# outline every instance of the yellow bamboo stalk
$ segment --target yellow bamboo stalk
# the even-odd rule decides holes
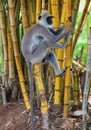
[[[11,33],[9,32],[7,33],[8,45],[8,56],[9,70],[9,79],[14,79],[15,77],[14,63],[14,59],[13,50],[11,42]]]
[[[45,0],[42,0],[42,13],[45,9]]]
[[[41,2],[43,1],[39,0],[36,0],[36,22],[38,22],[38,18],[41,12],[41,7],[42,9],[41,5],[42,7]]]
[[[48,0],[48,13],[51,14],[51,0]]]
[[[60,104],[60,101],[61,97],[60,99],[62,89],[62,85],[61,78],[60,77],[56,77],[55,84],[54,100],[54,102],[55,106],[56,105]],[[51,1],[52,3],[51,2],[52,10],[52,14],[54,17],[55,18],[56,16],[56,19],[54,19],[54,27],[57,28],[59,27],[59,17],[57,17],[58,11],[58,1],[57,0],[55,1]],[[57,57],[61,70],[63,67],[63,50],[61,49],[57,49]],[[64,3],[63,6],[62,11],[62,15],[60,24],[61,26],[64,22],[65,14],[65,2],[62,3]],[[54,11],[54,10],[56,10],[55,14]],[[59,41],[61,42],[64,40]]]
[[[9,80],[11,80],[15,78],[15,74],[14,63],[14,58],[13,49],[11,35],[9,21],[9,16],[7,12],[7,34],[8,48],[8,57],[9,71]]]
[[[72,34],[74,34],[74,30],[75,32],[74,28],[75,29],[76,20],[79,7],[80,0],[75,0],[72,13],[72,18],[73,16],[72,23]]]
[[[54,16],[53,20],[53,24],[55,29],[58,29],[59,25],[59,18],[58,5],[58,0],[51,0],[52,15]]]
[[[85,6],[83,11],[81,19],[78,26],[76,30],[75,36],[73,42],[72,51],[72,55],[73,55],[76,44],[78,39],[81,32],[81,28],[84,21],[85,16],[87,12],[89,4],[90,4],[90,0],[86,0]]]
[[[52,14],[54,16],[53,20],[53,24],[55,29],[58,29],[59,25],[59,18],[58,5],[58,0],[51,0],[51,4]],[[55,53],[57,54],[58,50],[59,49],[55,49]]]
[[[30,6],[31,18],[31,24],[33,25],[35,22],[35,14],[33,6],[33,2],[34,1],[30,0]]]
[[[3,69],[4,75],[4,79],[5,87],[9,86],[8,85],[8,48],[7,44],[8,46],[7,41],[6,31],[5,24],[5,18],[2,7],[2,0],[0,0],[0,23],[2,36],[3,46],[2,44],[3,48],[3,56],[4,60],[2,61],[4,61],[3,66],[4,64],[4,71]]]
[[[13,43],[14,53],[16,65],[18,73],[20,83],[22,92],[24,99],[27,110],[30,109],[30,103],[27,93],[24,81],[24,76],[23,76],[21,64],[19,54],[18,45],[16,33],[15,18],[14,10],[14,6],[12,0],[8,0],[9,10],[10,25],[11,29],[11,34]]]
[[[20,0],[21,4],[22,17],[23,27],[23,32],[25,33],[26,32],[28,28],[28,24],[27,11],[25,2],[27,1],[24,0]]]
[[[40,69],[41,71],[41,66],[39,65],[35,65],[34,68],[35,78],[37,82],[39,94],[40,94],[41,106],[41,110],[43,115],[44,114],[48,112],[48,107],[45,94],[45,91],[42,79],[42,75]]]
[[[27,17],[28,15],[27,19],[28,17],[29,28],[31,25],[31,8],[30,4],[31,6],[30,2],[32,2],[30,0],[26,0],[27,6]]]
[[[71,64],[71,60],[70,47],[71,39],[70,41],[69,39],[68,44],[66,48],[66,59],[65,63],[66,67],[65,82],[64,98],[64,104],[63,117],[66,118],[68,116],[69,104],[70,93],[71,79],[70,68]],[[66,11],[67,13],[66,14],[67,28],[70,26],[70,22],[68,21],[68,17],[71,16],[71,0],[66,0]]]
[[[74,103],[75,105],[79,105],[79,84],[77,71],[73,72],[73,91]]]
[[[61,103],[61,99],[60,101],[62,95],[63,87],[62,81],[63,83],[62,78],[58,77],[56,77],[55,86],[54,99],[54,104],[57,105],[55,104],[60,104]],[[64,54],[64,50],[62,49],[58,49],[57,57],[61,70],[63,67],[63,62]],[[65,12],[66,14],[65,10],[66,12],[66,7],[65,0],[63,2],[62,13],[60,23],[61,26],[64,22],[65,20]],[[63,42],[63,40],[60,40],[60,42]]]

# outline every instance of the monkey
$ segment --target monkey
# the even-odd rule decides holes
[[[71,26],[66,32],[63,32],[64,28],[65,30],[65,25],[63,25],[63,26],[58,29],[60,30],[54,31],[56,30],[52,29],[53,31],[51,32],[49,28],[52,28],[52,24],[47,23],[45,18],[46,16],[46,18],[50,17],[51,18],[50,14],[49,17],[47,12],[44,12],[41,17],[41,19],[40,19],[38,24],[33,25],[23,37],[21,46],[22,50],[22,52],[26,60],[33,64],[43,63],[43,61],[46,61],[47,63],[47,59],[45,59],[48,52],[48,48],[62,48],[64,49],[66,47],[68,38],[72,28]],[[61,74],[63,72],[59,70],[61,69],[60,68],[57,62],[57,60],[53,60],[55,62],[51,62],[51,60],[48,60],[48,62],[50,62],[54,69],[57,76]],[[63,44],[56,42],[59,40],[64,37],[64,43],[61,43]],[[56,57],[54,53],[52,52],[51,56],[52,54],[54,58],[55,59],[56,59]],[[57,33],[55,36],[54,32],[56,33],[57,31]],[[57,67],[57,68],[55,67],[56,65]],[[48,25],[48,29],[47,27]]]
[[[53,27],[53,23],[52,20],[53,16],[48,14],[47,10],[46,12],[45,10],[39,17],[39,22],[35,24],[31,27],[29,29],[24,35],[22,39],[21,47],[22,53],[25,59],[29,70],[30,76],[30,94],[31,112],[31,118],[32,130],[34,130],[34,125],[33,120],[34,116],[33,111],[33,101],[32,97],[33,89],[32,91],[33,83],[32,85],[33,80],[32,73],[33,75],[32,69],[34,64],[42,64],[48,62],[51,64],[55,71],[56,76],[62,75],[64,73],[65,69],[61,70],[58,64],[56,56],[54,52],[48,50],[48,48],[60,48],[64,49],[66,47],[67,43],[68,40],[72,29],[72,26],[70,26],[68,30],[64,31],[64,30],[66,26],[65,24],[58,29],[56,31]],[[64,43],[62,43],[62,44],[58,42],[61,38],[64,38]]]

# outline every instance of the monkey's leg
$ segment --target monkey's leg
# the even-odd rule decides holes
[[[29,70],[30,78],[29,83],[30,81],[30,97],[31,111],[31,130],[34,130],[34,124],[33,120],[34,118],[33,105],[33,74],[32,76],[33,72],[33,67],[31,63],[29,62],[27,62],[27,65]]]
[[[61,70],[60,69],[60,68],[57,61],[55,54],[52,52],[48,52],[44,58],[42,62],[49,62],[52,66],[54,69],[57,76],[62,75],[65,71],[65,69]]]

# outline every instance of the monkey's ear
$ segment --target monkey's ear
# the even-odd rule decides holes
[[[72,21],[72,16],[69,16],[68,19],[71,23]]]
[[[40,20],[41,19],[41,15],[37,17],[39,18],[38,19]]]

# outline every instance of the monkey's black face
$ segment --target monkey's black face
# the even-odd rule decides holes
[[[51,24],[52,26],[53,22],[52,20],[53,16],[50,16],[48,17],[47,18],[47,22],[50,26]]]
[[[41,19],[41,15],[37,18],[40,20]]]
[[[48,24],[48,25],[52,25],[53,23],[52,18],[54,17],[52,16],[48,16],[46,19],[46,20]],[[41,20],[42,16],[41,15],[37,18],[40,20]]]

